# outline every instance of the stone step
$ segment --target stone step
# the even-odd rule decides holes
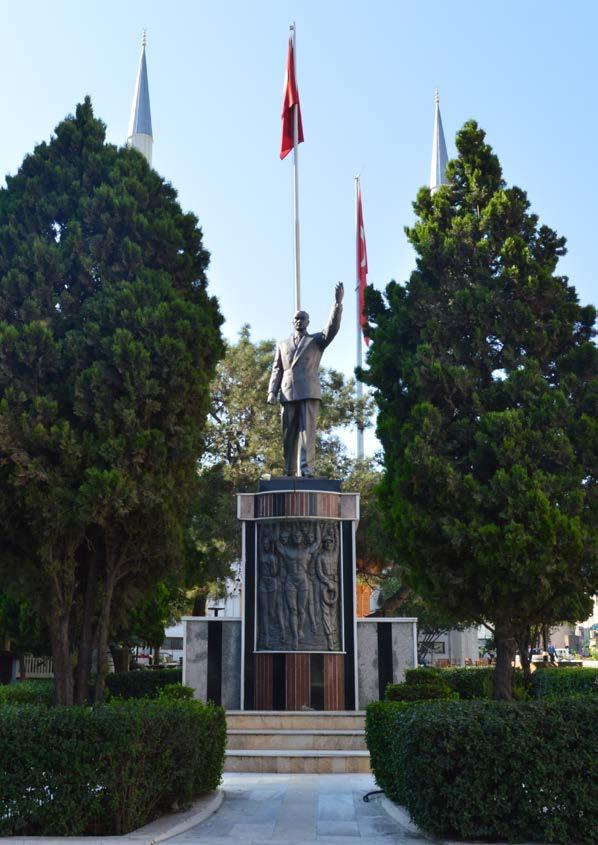
[[[360,750],[351,751],[311,750],[306,749],[296,750],[272,749],[266,750],[242,750],[228,749],[226,753],[224,770],[228,772],[291,773],[370,773],[369,752]]]
[[[319,731],[331,729],[342,730],[348,729],[363,730],[365,726],[365,711],[227,711],[226,716],[228,729],[257,729],[270,730],[274,729]]]
[[[309,730],[255,729],[228,729],[228,749],[262,750],[275,749],[349,751],[366,751],[365,736],[365,730],[350,729],[338,730],[329,729],[313,731]]]

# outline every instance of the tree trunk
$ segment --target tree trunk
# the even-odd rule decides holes
[[[155,666],[159,666],[160,664],[160,648],[162,648],[159,645],[155,646],[154,645],[153,664]]]
[[[127,672],[130,668],[130,650],[127,646],[119,647],[112,646],[111,649],[115,667],[115,672]]]
[[[18,664],[19,680],[22,681],[26,680],[26,672],[25,655],[23,651],[19,651],[17,658],[18,660]]]
[[[496,622],[495,635],[497,654],[494,676],[494,700],[512,700],[512,680],[513,676],[512,665],[514,654],[514,633],[511,620],[505,619]]]
[[[87,579],[80,641],[78,652],[76,695],[76,704],[84,705],[89,699],[89,689],[92,653],[92,629],[95,606],[97,579],[97,554],[93,548],[89,553],[84,555],[84,561],[88,562],[86,575]]]
[[[108,640],[110,632],[111,610],[116,578],[115,567],[107,562],[107,572],[101,604],[100,614],[98,626],[97,649],[97,672],[94,691],[94,703],[102,703],[104,699],[105,679],[105,656],[108,646]]]
[[[71,662],[69,629],[70,615],[65,609],[54,607],[49,622],[53,661],[55,685],[56,702],[60,705],[69,706],[73,704],[73,674]]]
[[[44,564],[46,571],[50,577],[50,599],[47,618],[52,649],[56,703],[65,706],[73,705],[74,681],[71,654],[71,618],[73,610],[76,584],[76,563],[74,557],[74,547],[66,543],[53,555],[49,555]]]
[[[524,682],[526,689],[529,688],[531,680],[531,659],[530,652],[532,636],[532,630],[531,626],[521,626],[517,631],[516,636]]]
[[[192,614],[194,616],[205,616],[206,614],[207,592],[207,588],[205,592],[203,590],[195,596]]]

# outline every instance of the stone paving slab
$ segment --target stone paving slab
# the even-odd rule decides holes
[[[367,803],[363,803],[363,794],[376,788],[372,774],[295,774],[225,773],[224,782],[225,799],[220,810],[203,823],[170,840],[168,845],[230,845],[234,842],[244,845],[366,845],[415,845],[425,840],[421,834],[405,833],[400,823],[389,817],[377,797]]]

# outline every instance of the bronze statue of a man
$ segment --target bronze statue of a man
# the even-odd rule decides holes
[[[329,345],[336,335],[340,326],[344,288],[342,282],[335,286],[335,302],[323,332],[308,334],[309,315],[304,311],[297,311],[293,319],[294,333],[290,338],[277,343],[274,361],[268,391],[268,404],[275,404],[280,393],[285,469],[285,476],[299,475],[312,478],[315,453],[316,425],[321,395],[319,375],[319,366],[324,349]]]

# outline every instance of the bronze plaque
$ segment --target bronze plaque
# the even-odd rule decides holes
[[[342,622],[340,524],[331,520],[266,520],[259,522],[257,536],[256,622],[256,647],[258,651],[297,652],[337,652],[343,649]]]

